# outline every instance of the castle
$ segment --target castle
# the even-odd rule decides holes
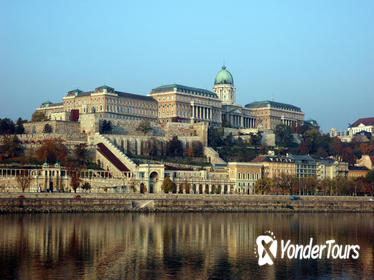
[[[101,167],[103,171],[84,171],[81,176],[94,187],[94,191],[118,192],[128,192],[132,190],[138,192],[158,193],[162,191],[161,186],[166,176],[176,184],[176,193],[218,193],[222,194],[237,193],[251,194],[256,181],[264,176],[264,164],[255,162],[226,162],[220,158],[217,152],[207,145],[208,126],[223,127],[232,131],[236,130],[242,133],[264,131],[270,131],[280,124],[295,126],[303,124],[304,114],[299,107],[272,101],[265,101],[249,103],[243,107],[236,103],[236,91],[232,74],[224,67],[216,74],[212,91],[194,87],[177,84],[162,85],[153,89],[147,96],[119,91],[106,85],[98,87],[91,91],[84,91],[77,89],[69,91],[61,103],[44,102],[36,111],[43,113],[45,120],[24,124],[26,134],[19,136],[20,141],[28,148],[37,147],[46,139],[63,139],[68,147],[80,143],[87,143],[92,157]],[[151,146],[156,144],[161,151],[165,149],[165,144],[176,135],[185,148],[197,142],[202,143],[204,156],[211,165],[206,168],[195,168],[191,166],[174,166],[161,162],[137,162],[133,159],[148,152]],[[42,170],[35,172],[36,179],[31,189],[36,192],[58,186],[64,190],[68,190],[68,178],[62,167],[45,165]],[[149,121],[152,130],[148,133],[142,133],[136,129],[144,120]],[[103,128],[108,121],[111,125],[111,133],[103,133]],[[49,134],[44,132],[46,123],[50,128]],[[57,177],[49,176],[51,174],[61,174]]]
[[[273,129],[279,124],[293,125],[295,126],[303,124],[304,114],[298,106],[271,101],[252,102],[243,107],[236,103],[236,91],[233,77],[224,65],[216,75],[212,91],[178,84],[163,85],[151,90],[148,96],[118,91],[106,85],[98,87],[91,91],[82,91],[78,89],[69,91],[61,103],[44,102],[37,110],[44,113],[48,119],[65,121],[77,119],[84,115],[95,115],[99,119],[126,120],[139,120],[146,119],[151,121],[188,123],[205,122],[215,126],[222,126],[241,129],[255,129],[268,130]]]

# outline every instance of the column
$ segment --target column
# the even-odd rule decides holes
[[[209,184],[209,194],[213,193],[212,192],[212,186],[213,185]]]

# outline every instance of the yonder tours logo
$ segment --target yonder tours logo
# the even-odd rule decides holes
[[[273,265],[277,257],[282,259],[286,258],[291,259],[320,259],[324,258],[329,259],[350,259],[348,258],[358,259],[360,246],[347,244],[348,245],[336,244],[335,240],[328,240],[321,244],[314,244],[313,238],[310,238],[308,244],[295,244],[291,243],[291,240],[281,240],[278,242],[275,237],[274,233],[270,231],[266,231],[264,235],[259,235],[256,239],[256,243],[255,254],[258,258],[258,265],[262,266],[266,264]],[[277,255],[278,248],[278,244],[280,244],[280,251]]]

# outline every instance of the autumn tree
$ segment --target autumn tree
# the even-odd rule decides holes
[[[47,120],[47,118],[43,112],[39,111],[35,111],[32,115],[32,122],[38,122]]]
[[[279,184],[281,191],[282,194],[293,194],[295,191],[297,187],[297,178],[294,176],[282,173],[279,178]]]
[[[256,194],[271,194],[273,191],[273,185],[274,183],[272,179],[270,178],[265,177],[257,180],[254,187],[254,190]]]
[[[169,193],[170,192],[175,193],[176,191],[176,184],[172,181],[171,180],[169,177],[165,177],[164,181],[163,179],[163,183],[161,187],[161,188],[165,193]]]
[[[6,134],[2,136],[0,147],[0,155],[4,158],[13,158],[22,154],[23,149],[22,148],[18,141],[18,138],[14,135],[10,135]]]
[[[46,162],[50,164],[56,163],[57,161],[63,164],[67,163],[66,162],[68,151],[66,146],[59,140],[45,140],[41,147],[36,150],[36,159],[40,162]]]
[[[365,177],[369,184],[371,192],[371,195],[374,195],[374,169],[371,169],[366,175],[366,177]]]
[[[355,162],[356,161],[352,148],[348,147],[345,147],[341,152],[341,156],[343,161],[347,162],[351,165],[353,165]]]
[[[78,168],[68,167],[67,170],[68,175],[70,178],[70,185],[71,187],[74,191],[76,194],[76,191],[80,185],[81,181],[82,181],[80,177],[81,173],[81,172],[80,168]]]

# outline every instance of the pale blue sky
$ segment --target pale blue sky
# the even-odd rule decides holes
[[[14,119],[19,116],[29,119],[34,109],[47,99],[59,103],[68,90],[79,88],[87,91],[104,84],[121,91],[143,94],[148,94],[152,88],[169,83],[177,83],[209,89],[213,87],[214,78],[224,62],[234,78],[238,103],[243,105],[255,101],[272,99],[301,107],[307,119],[312,118],[318,121],[325,132],[332,126],[342,129],[359,118],[374,116],[374,1],[347,0],[279,1],[94,1],[28,1],[0,0],[0,74],[1,90],[0,117],[8,116]]]

